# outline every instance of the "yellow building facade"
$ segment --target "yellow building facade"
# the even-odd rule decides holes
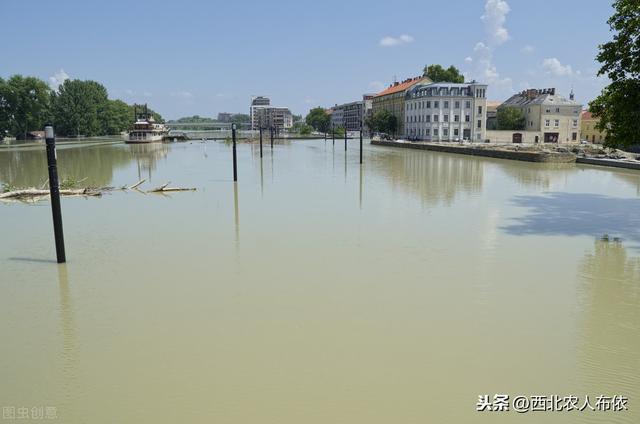
[[[372,102],[372,114],[384,109],[394,115],[397,119],[398,127],[397,125],[396,135],[403,135],[405,132],[405,98],[406,90],[419,83],[429,83],[433,82],[429,78],[421,76],[422,77],[411,78],[400,82],[396,82],[386,89],[373,97]]]
[[[581,139],[589,142],[595,144],[603,144],[605,137],[606,133],[595,128],[597,124],[601,121],[590,113],[592,112],[584,111],[582,112],[581,129]]]

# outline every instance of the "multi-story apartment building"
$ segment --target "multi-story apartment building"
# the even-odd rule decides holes
[[[285,107],[270,106],[270,98],[263,96],[256,96],[252,98],[250,109],[251,127],[252,130],[257,130],[260,128],[268,128],[272,127],[282,129],[292,128],[293,124],[293,116],[289,109]]]
[[[374,95],[369,94],[365,94],[362,101],[356,101],[340,105],[336,105],[332,108],[331,119],[332,124],[336,127],[342,127],[347,129],[347,131],[359,131],[365,117],[371,114],[372,103]]]
[[[486,138],[486,116],[487,102],[486,97],[487,85],[473,81],[469,83],[423,83],[414,85],[406,91],[405,112],[405,137],[412,139],[431,141],[451,141],[466,140],[481,141]]]
[[[288,129],[293,126],[293,116],[289,109],[285,107],[265,106],[261,106],[253,108],[252,129],[257,130],[260,128],[267,128]]]
[[[498,109],[509,107],[520,109],[525,117],[525,131],[541,133],[535,136],[534,142],[556,143],[569,142],[579,142],[579,136],[582,106],[574,100],[573,92],[568,99],[556,94],[556,88],[532,89],[523,91],[513,96],[503,103]]]
[[[385,110],[396,116],[398,123],[397,134],[404,134],[405,112],[405,99],[406,91],[413,86],[420,83],[429,83],[433,82],[428,77],[422,76],[408,79],[401,82],[396,82],[383,91],[374,96],[372,100],[372,115],[378,111]]]
[[[587,111],[582,111],[581,116],[581,140],[585,140],[589,142],[594,143],[602,144],[605,140],[606,132],[596,129],[596,125],[599,123],[600,119],[593,116],[591,112]]]
[[[217,121],[225,123],[231,122],[232,117],[236,114],[231,113],[221,112],[217,114]]]
[[[337,105],[336,105],[332,108],[331,117],[331,125],[335,128],[340,128],[344,127],[345,123],[344,122],[344,109],[343,109]]]

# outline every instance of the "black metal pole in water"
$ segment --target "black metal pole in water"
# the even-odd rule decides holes
[[[259,130],[260,132],[260,158],[264,157],[263,156],[263,129],[261,126]]]
[[[360,164],[364,163],[363,162],[363,128],[361,123],[360,128],[359,140],[360,146]]]
[[[344,143],[345,153],[347,150],[347,129],[345,125],[344,130]]]
[[[270,127],[270,135],[271,149],[273,149],[274,132],[274,128],[272,127]]]
[[[331,127],[332,131],[332,142],[334,146],[335,144],[335,128],[333,123]]]
[[[235,183],[237,180],[237,163],[236,142],[236,123],[232,124],[232,141],[233,147],[232,145],[233,159],[233,177]]]
[[[61,211],[59,185],[57,169],[57,156],[55,146],[55,137],[53,127],[49,125],[45,127],[46,148],[48,167],[49,181],[51,202],[55,240],[57,260],[58,263],[65,263],[66,259],[64,242],[63,227]]]

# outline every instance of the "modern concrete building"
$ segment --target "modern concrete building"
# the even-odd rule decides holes
[[[406,91],[404,133],[405,138],[429,141],[457,141],[461,140],[484,141],[486,137],[486,112],[487,102],[486,97],[487,85],[473,81],[469,83],[425,83],[415,84]]]
[[[221,112],[217,114],[217,121],[226,123],[231,122],[232,117],[236,114],[231,113]]]
[[[599,123],[600,119],[593,116],[591,112],[587,111],[582,111],[581,116],[581,140],[585,140],[591,143],[601,144],[605,141],[606,132],[604,132],[595,128],[598,123]]]
[[[335,128],[339,128],[344,127],[345,124],[344,119],[344,109],[336,105],[332,108],[331,117],[331,125]]]
[[[270,98],[263,96],[256,96],[252,98],[250,109],[251,127],[252,130],[257,130],[261,127],[264,128],[268,128],[272,127],[280,129],[287,129],[293,127],[293,116],[289,109],[285,107],[276,107],[270,105]]]
[[[378,111],[385,110],[393,114],[397,118],[398,122],[397,134],[404,134],[405,112],[405,95],[407,90],[413,86],[420,83],[429,83],[433,82],[429,78],[422,76],[410,78],[400,82],[395,82],[386,89],[373,97],[372,102],[372,115]]]
[[[332,124],[336,127],[343,127],[347,129],[347,131],[359,131],[365,117],[371,115],[372,104],[374,95],[370,94],[365,94],[362,101],[356,101],[340,105],[336,105],[332,108],[331,119]]]
[[[574,100],[573,92],[568,99],[556,94],[556,88],[532,89],[523,91],[513,96],[503,103],[498,109],[513,107],[520,109],[524,114],[526,122],[525,132],[537,132],[540,134],[534,137],[534,142],[556,143],[575,142],[579,141],[580,126],[582,106]]]

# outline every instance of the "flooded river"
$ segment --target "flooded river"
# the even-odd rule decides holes
[[[197,187],[197,191],[164,195],[116,191],[101,198],[62,198],[68,264],[56,266],[50,204],[0,203],[0,406],[17,412],[40,407],[63,423],[293,423],[640,423],[640,173],[575,165],[552,166],[365,145],[365,166],[358,166],[357,142],[351,142],[346,156],[342,141],[318,141],[265,145],[263,160],[256,145],[238,145],[239,184],[233,185],[230,146],[216,142],[142,146],[113,145],[65,146],[57,151],[61,175],[94,186],[128,186],[145,177],[144,190],[170,182],[172,186]],[[479,395],[539,396],[590,396],[593,407],[599,395],[628,397],[628,411],[476,412]],[[0,185],[42,186],[47,177],[44,147],[0,150]]]

